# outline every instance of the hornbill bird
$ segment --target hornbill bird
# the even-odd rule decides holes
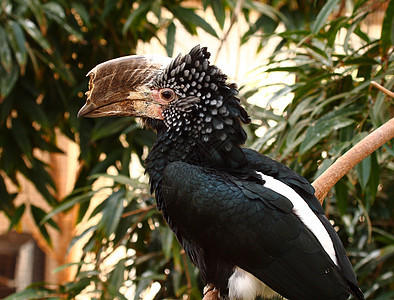
[[[272,297],[276,292],[288,299],[348,299],[351,293],[356,299],[364,299],[344,247],[314,194],[314,189],[307,180],[282,164],[243,146],[247,136],[241,125],[250,122],[248,114],[240,104],[236,85],[226,82],[227,78],[218,67],[209,63],[210,54],[205,47],[196,46],[186,55],[179,55],[174,59],[152,56],[127,56],[111,60],[98,65],[88,73],[90,77],[86,103],[77,114],[81,117],[126,116],[140,116],[145,125],[157,131],[157,138],[146,160],[146,171],[150,177],[151,192],[155,194],[158,208],[192,261],[200,270],[203,280],[218,289],[220,299],[254,299],[259,296]]]

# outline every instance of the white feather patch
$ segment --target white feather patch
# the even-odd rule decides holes
[[[254,300],[257,296],[261,296],[265,298],[263,299],[271,298],[278,295],[278,294],[253,275],[246,271],[238,267],[235,267],[234,272],[230,277],[228,281],[229,292],[229,296],[230,300]]]
[[[285,197],[291,201],[293,205],[293,211],[301,220],[309,230],[313,233],[320,243],[333,262],[338,266],[339,266],[336,254],[334,248],[333,243],[328,233],[318,218],[308,205],[299,194],[290,187],[282,182],[270,176],[264,174],[260,172],[257,172],[262,178],[265,182],[264,186],[278,193]]]

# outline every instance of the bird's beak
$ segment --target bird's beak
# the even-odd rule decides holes
[[[166,66],[170,63],[171,59],[166,57],[146,56],[141,56],[133,55],[115,59],[99,64],[88,73],[90,77],[89,84],[89,89],[86,93],[87,99],[85,104],[78,113],[78,117],[128,116],[136,116],[162,119],[163,103],[155,100],[156,98],[149,84],[156,76],[163,72]]]

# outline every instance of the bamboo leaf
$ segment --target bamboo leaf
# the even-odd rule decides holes
[[[11,71],[12,65],[12,59],[11,52],[8,41],[7,36],[7,34],[4,28],[0,26],[0,60],[1,64],[8,73]]]
[[[25,154],[28,158],[32,159],[32,144],[30,139],[27,133],[25,126],[20,119],[16,118],[15,118],[13,119],[12,120],[12,131],[16,142],[20,148],[23,154]]]
[[[328,18],[339,2],[339,0],[328,0],[321,10],[320,11],[316,18],[316,19],[311,28],[311,33],[313,34],[317,34],[324,25],[325,25]]]
[[[393,46],[394,42],[394,16],[393,18],[394,12],[394,0],[390,0],[387,8],[383,22],[382,26],[381,35],[381,41],[382,45],[383,53],[387,53],[388,50]]]
[[[17,64],[12,64],[11,72],[7,72],[3,67],[4,66],[0,65],[0,100],[1,100],[9,95],[14,87],[19,76],[19,69]]]
[[[66,19],[66,15],[63,9],[59,4],[53,1],[44,4],[44,8],[48,17],[49,18],[53,20],[61,26],[64,30],[73,35],[73,36],[76,40],[81,41],[83,38],[81,33],[68,24]]]
[[[125,189],[120,189],[109,196],[104,202],[104,206],[102,212],[102,218],[99,224],[100,229],[102,230],[105,237],[109,237],[113,233],[115,232],[120,220],[122,214],[124,209],[123,200],[125,193]]]
[[[166,51],[168,56],[171,57],[173,56],[174,45],[175,43],[175,38],[176,28],[174,23],[172,21],[167,28],[167,32],[166,47],[165,45]]]
[[[25,210],[25,204],[22,204],[14,210],[14,213],[10,219],[9,232],[12,229],[20,222],[21,218],[22,217]]]
[[[51,53],[51,48],[49,43],[47,39],[43,36],[41,32],[37,27],[31,20],[27,19],[19,19],[18,21],[22,26],[29,36],[39,44],[46,52]]]
[[[51,239],[47,230],[45,227],[45,225],[40,225],[41,221],[46,214],[42,209],[36,206],[32,205],[30,207],[33,218],[41,233],[44,238],[48,244],[49,245],[52,247],[52,244]]]
[[[357,175],[360,185],[364,191],[366,187],[371,173],[371,156],[368,156],[358,164],[356,166]]]
[[[78,196],[72,197],[71,199],[62,202],[49,213],[45,215],[42,219],[42,225],[54,216],[59,213],[67,210],[73,207],[74,205],[83,203],[91,199],[91,197],[95,194],[94,190],[89,192]]]
[[[141,2],[138,8],[133,11],[132,12],[128,17],[126,20],[122,29],[122,34],[125,35],[128,30],[133,23],[135,19],[137,19],[138,16],[145,15],[149,10],[152,4],[152,2],[150,1],[145,1]]]
[[[85,25],[89,28],[91,27],[90,17],[89,13],[83,5],[81,1],[81,3],[77,2],[73,2],[71,5],[72,7],[77,13],[81,18]]]
[[[347,184],[344,184],[342,180],[341,180],[337,182],[334,187],[335,188],[336,202],[338,208],[341,215],[342,216],[346,214],[348,203],[348,189],[346,185]]]
[[[301,144],[300,149],[300,154],[303,154],[314,146],[320,141],[324,138],[328,136],[332,131],[348,126],[354,122],[354,121],[345,117],[340,116],[329,119],[318,120],[313,126],[308,128],[305,135],[305,138]]]
[[[205,20],[195,13],[194,9],[182,7],[180,6],[175,6],[170,8],[173,13],[181,22],[190,33],[195,34],[197,33],[194,28],[197,26],[201,28],[208,33],[217,38],[218,38],[216,31],[212,28],[210,24],[205,21]]]
[[[216,19],[221,29],[225,28],[224,27],[225,19],[225,9],[222,0],[213,0],[211,3],[212,8]]]
[[[12,20],[9,20],[7,28],[8,36],[10,40],[10,44],[14,52],[15,57],[21,69],[22,69],[23,71],[27,61],[27,50],[25,45],[26,41],[24,33],[22,27],[16,22]]]
[[[100,123],[97,123],[96,127],[93,130],[91,136],[91,140],[94,141],[110,136],[119,132],[129,124],[130,124],[130,120],[127,118],[119,118],[115,119],[113,118],[104,121]]]

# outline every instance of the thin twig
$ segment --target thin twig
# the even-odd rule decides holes
[[[389,97],[394,98],[394,92],[391,91],[387,89],[378,83],[374,81],[371,81],[371,85],[372,85],[377,88],[381,91],[388,96],[391,96]]]
[[[138,209],[128,212],[122,214],[122,218],[123,218],[133,215],[143,212],[148,211],[156,207],[156,205],[154,204],[152,205]]]

